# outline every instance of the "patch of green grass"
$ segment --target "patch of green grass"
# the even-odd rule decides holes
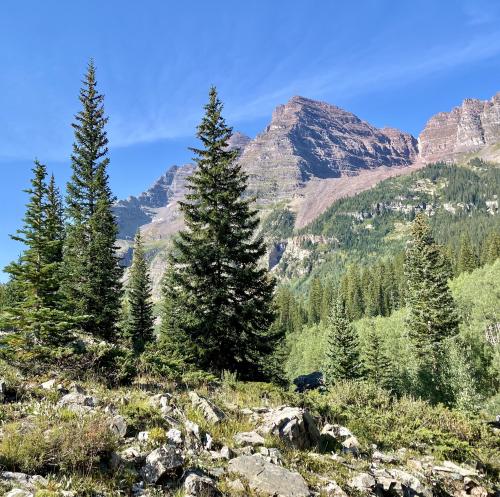
[[[0,465],[8,470],[24,472],[30,474],[46,474],[56,470],[90,473],[98,467],[101,457],[108,454],[116,448],[116,439],[109,428],[109,420],[101,415],[69,416],[67,410],[58,411],[54,409],[51,413],[43,412],[36,416],[32,416],[21,421],[6,423],[3,428],[3,436],[0,442]]]

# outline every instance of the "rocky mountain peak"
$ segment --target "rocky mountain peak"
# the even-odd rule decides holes
[[[360,170],[375,168],[381,166],[407,166],[413,161],[417,153],[417,141],[411,135],[395,130],[381,130],[360,119],[355,115],[336,106],[294,95],[286,104],[280,105],[274,110],[271,121],[264,131],[248,144],[243,153],[240,160],[249,174],[251,191],[264,201],[266,197],[289,199],[295,196],[306,183],[312,179],[337,178],[344,175],[356,175]]]
[[[451,162],[468,154],[475,153],[487,149],[500,143],[500,91],[489,100],[485,101],[469,98],[465,99],[460,106],[456,107],[449,112],[441,112],[431,117],[419,137],[419,149],[422,160],[427,163],[440,161]],[[485,150],[487,158],[489,150]]]

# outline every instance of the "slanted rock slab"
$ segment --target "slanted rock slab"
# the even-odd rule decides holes
[[[216,424],[220,422],[225,419],[225,415],[223,411],[216,406],[210,401],[206,398],[199,395],[195,392],[191,391],[193,392],[189,392],[189,397],[191,401],[193,406],[201,411],[205,419],[212,424]]]
[[[194,472],[189,472],[184,481],[184,489],[186,497],[216,497],[219,493],[216,486],[214,480],[204,475],[201,475]]]
[[[144,466],[141,470],[141,474],[145,481],[150,484],[155,484],[166,475],[175,473],[177,469],[181,468],[183,464],[182,452],[174,446],[170,445],[167,445],[155,450],[148,455]]]
[[[250,432],[244,432],[238,433],[234,436],[234,440],[237,445],[242,446],[260,446],[264,445],[265,441],[261,435],[254,431]]]
[[[263,435],[272,435],[277,436],[287,444],[288,446],[302,450],[314,447],[319,443],[320,437],[320,433],[312,416],[305,410],[301,408],[282,406],[263,415],[261,424],[257,430]]]
[[[248,481],[250,488],[256,492],[273,497],[310,497],[310,492],[304,479],[299,473],[293,472],[269,462],[259,455],[253,455],[251,456],[241,456],[231,460],[228,465],[228,471],[243,477]]]

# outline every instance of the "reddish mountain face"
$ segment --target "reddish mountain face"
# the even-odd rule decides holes
[[[343,176],[353,176],[364,170],[368,170],[380,167],[396,167],[407,166],[413,162],[417,155],[417,140],[409,134],[393,129],[379,129],[360,119],[353,114],[333,105],[296,96],[292,98],[287,104],[278,106],[273,113],[272,120],[265,130],[246,146],[240,160],[249,174],[250,192],[256,195],[261,203],[273,202],[277,199],[292,199],[310,180],[317,179],[339,178]]]
[[[499,157],[498,145],[500,141],[500,91],[489,102],[476,99],[465,99],[461,105],[450,112],[442,112],[433,116],[427,123],[419,138],[420,157],[425,163],[429,163],[441,161],[452,162],[469,154],[478,154],[486,158],[495,159],[495,151]]]

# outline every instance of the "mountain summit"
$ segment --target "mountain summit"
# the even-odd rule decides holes
[[[360,119],[353,114],[333,105],[295,95],[288,103],[279,106],[274,110],[271,121],[264,131],[247,145],[240,160],[249,175],[250,191],[262,201],[291,198],[309,181],[314,178],[322,179],[356,175],[359,171],[384,166],[406,166],[412,163],[417,154],[417,140],[409,134],[393,129],[379,129]]]

